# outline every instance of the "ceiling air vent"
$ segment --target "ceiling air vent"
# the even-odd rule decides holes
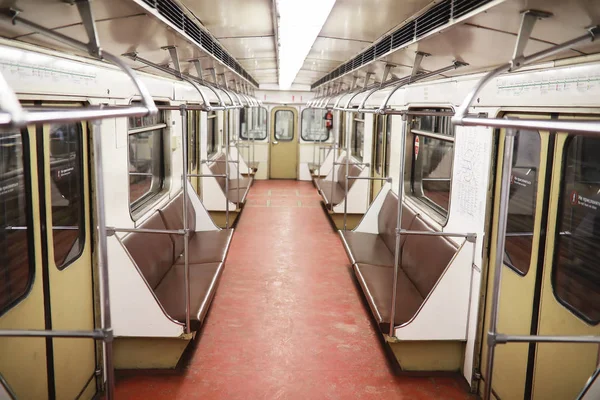
[[[367,64],[388,54],[392,51],[406,46],[411,43],[416,41],[429,33],[454,22],[455,19],[463,16],[492,1],[493,0],[443,0],[420,15],[400,27],[390,34],[385,36],[378,42],[371,46],[349,61],[339,66],[333,71],[316,81],[311,87],[312,90],[321,85],[359,68]]]
[[[155,10],[175,27],[182,31],[194,42],[198,45],[206,52],[212,55],[223,64],[229,67],[257,87],[258,87],[258,82],[244,70],[238,62],[213,39],[211,35],[185,14],[181,8],[173,0],[142,0],[142,2]]]

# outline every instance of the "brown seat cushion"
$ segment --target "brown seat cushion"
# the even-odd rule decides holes
[[[380,266],[359,263],[354,266],[355,273],[363,290],[366,299],[376,320],[383,332],[388,332],[390,319],[394,269],[392,267]],[[403,271],[399,268],[398,272],[396,306],[395,319],[394,324],[397,325],[407,322],[416,314],[424,299],[411,281]]]
[[[196,321],[202,322],[207,311],[217,286],[217,282],[222,272],[223,263],[210,263],[206,264],[190,264],[189,268],[190,272],[190,319]],[[169,316],[181,322],[185,322],[186,313],[185,300],[184,277],[184,265],[174,265],[156,288],[155,293],[159,301]]]
[[[382,207],[378,215],[378,229],[381,236],[386,245],[391,252],[395,252],[396,229],[398,212],[397,214],[398,199],[395,193],[390,190],[387,194],[382,205]],[[415,213],[403,204],[402,221],[401,227],[408,230],[412,222],[417,217]],[[403,246],[407,236],[402,234],[400,245]]]
[[[239,191],[236,189],[229,189],[227,197],[229,201],[237,205],[241,204],[245,199],[245,194],[247,190],[248,189],[242,188],[240,188]],[[234,210],[229,210],[232,211]]]
[[[402,250],[402,268],[418,290],[423,298],[427,297],[450,262],[456,252],[456,248],[454,244],[443,237],[437,236],[409,235],[406,240]],[[410,230],[425,231],[433,231],[420,217],[416,217],[410,227]]]
[[[127,235],[123,242],[126,248],[151,288],[155,288],[169,270],[173,264],[173,259],[174,245],[168,234],[162,234],[146,233],[135,232]],[[149,229],[163,230],[167,229],[160,214],[156,212],[138,228]]]
[[[164,221],[166,227],[170,230],[179,230],[183,229],[183,194],[181,193],[164,208],[159,211]],[[184,240],[182,235],[173,234],[171,235],[174,245],[174,259],[177,259],[182,252],[184,247],[183,240]],[[188,227],[191,231],[191,236],[194,236],[196,225],[196,214],[191,202],[188,202]]]
[[[350,253],[353,263],[364,263],[376,265],[390,266],[390,267],[394,265],[394,253],[389,250],[380,235],[367,233],[347,231],[339,231],[344,240],[347,247],[347,251]]]
[[[246,190],[247,188],[251,186],[251,182],[252,182],[251,178],[245,178],[240,175],[240,179],[238,182],[237,176],[231,176],[231,179],[229,179],[229,189],[237,188],[239,185],[240,189],[242,189]]]
[[[217,262],[224,262],[226,257],[230,242],[232,237],[233,231],[232,229],[221,229],[223,230],[209,231],[201,231],[196,233],[189,241],[189,264],[199,264]],[[184,259],[183,254],[176,259],[176,264],[184,264]]]
[[[323,180],[320,184],[320,189],[322,194],[324,198],[327,203],[335,205],[340,204],[344,200],[345,196],[345,187],[342,187],[338,182],[332,182],[328,180]],[[332,186],[333,188],[333,198],[332,195]]]

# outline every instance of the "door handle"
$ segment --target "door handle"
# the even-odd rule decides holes
[[[278,141],[274,141],[273,144],[276,145],[278,144]]]

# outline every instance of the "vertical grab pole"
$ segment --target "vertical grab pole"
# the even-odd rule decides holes
[[[408,129],[408,122],[403,125],[403,130],[400,136],[400,161],[398,183],[398,200],[397,215],[396,238],[394,256],[394,275],[392,284],[393,288],[392,293],[392,299],[390,311],[390,318],[389,337],[395,337],[395,319],[396,309],[397,287],[397,280],[399,267],[401,260],[401,248],[400,244],[401,240],[402,211],[404,175],[404,171],[406,150],[406,133]]]
[[[490,400],[492,392],[492,383],[496,341],[500,290],[505,248],[505,241],[507,222],[507,218],[510,189],[510,183],[516,130],[511,129],[507,129],[505,134],[503,156],[503,163],[501,175],[501,184],[499,214],[497,227],[496,252],[494,262],[494,280],[492,296],[492,304],[490,318],[490,325],[487,337],[488,351],[486,363],[486,377],[485,400]]]
[[[107,400],[114,400],[114,386],[113,349],[112,345],[113,335],[111,321],[108,268],[107,263],[107,237],[105,216],[104,191],[104,178],[102,160],[102,152],[101,121],[98,120],[93,123],[93,138],[95,179],[96,203],[95,211],[98,246],[97,257],[97,265],[99,278],[99,282],[101,318],[101,329],[105,334],[103,345],[106,375],[106,385],[105,390]]]
[[[182,125],[182,137],[183,167],[182,178],[183,200],[183,218],[184,240],[184,281],[185,301],[186,323],[186,333],[190,334],[190,300],[191,296],[190,291],[189,251],[189,243],[188,198],[187,178],[188,172],[188,125],[186,104],[180,106],[181,119]]]
[[[344,176],[345,176],[345,184],[344,207],[344,230],[347,230],[347,214],[348,194],[349,186],[348,181],[349,169],[349,165],[350,143],[349,136],[346,139],[346,163],[345,168],[346,168]],[[354,121],[352,121],[352,125],[355,129],[354,125]],[[352,113],[352,117],[354,120],[354,113]]]
[[[225,129],[226,136],[225,140],[226,144],[225,149],[226,154],[225,161],[225,173],[226,177],[225,180],[225,184],[226,214],[226,229],[230,228],[229,227],[229,175],[230,177],[229,170],[229,133],[227,129]],[[225,120],[226,115],[227,111],[223,110],[223,120]],[[225,123],[223,127],[225,128]],[[239,203],[239,196],[238,201]]]

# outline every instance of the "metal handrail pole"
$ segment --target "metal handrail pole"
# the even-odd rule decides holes
[[[106,375],[106,396],[107,400],[114,400],[114,389],[115,385],[113,359],[113,351],[112,342],[113,336],[111,316],[107,242],[107,231],[105,217],[105,203],[104,176],[102,158],[102,144],[101,123],[97,120],[93,125],[93,130],[92,137],[94,152],[93,156],[95,176],[96,202],[95,212],[96,221],[97,243],[97,262],[100,299],[101,320],[100,324],[100,328],[106,335],[103,342],[103,347]]]
[[[347,179],[352,180],[379,180],[389,182],[391,183],[391,178],[389,177],[371,177],[351,176],[347,176]]]
[[[207,177],[227,177],[227,175],[225,174],[189,174],[186,176],[191,177],[198,177],[202,178]]]
[[[230,228],[229,227],[229,182],[230,178],[229,165],[229,147],[230,146],[226,145],[225,150],[225,176],[226,174],[225,183],[225,190],[226,212],[226,229]],[[229,144],[229,131],[230,130],[226,129],[226,143]],[[239,194],[238,196],[238,202],[239,200]]]
[[[496,344],[517,343],[600,343],[600,336],[568,336],[546,335],[516,335],[496,334]]]
[[[516,131],[512,130],[507,130],[504,138],[503,161],[501,176],[501,184],[499,202],[499,213],[496,231],[496,250],[494,262],[494,279],[492,293],[492,299],[489,330],[487,337],[487,341],[488,351],[486,363],[486,385],[484,395],[485,400],[491,400],[493,374],[498,318],[498,314],[501,280],[505,250],[505,237],[506,233],[510,187],[512,164]]]
[[[589,40],[593,41],[600,32],[600,26],[595,26],[590,28],[586,34],[557,45],[522,58],[521,62],[517,66],[512,62],[504,64],[489,72],[481,79],[467,96],[456,112],[451,121],[456,125],[463,125],[469,109],[482,88],[494,78],[503,73],[512,72],[522,67],[568,49],[581,42]]]
[[[401,255],[401,248],[400,244],[401,240],[401,234],[402,211],[404,175],[404,168],[406,148],[406,141],[407,127],[404,123],[403,129],[400,135],[400,159],[398,183],[398,200],[397,213],[396,238],[394,256],[394,272],[392,286],[392,295],[390,313],[390,323],[388,335],[393,338],[395,335],[395,326],[394,328],[396,311],[397,285],[397,280]]]
[[[135,233],[156,234],[181,235],[181,236],[185,235],[185,231],[183,229],[179,230],[146,229],[142,228],[124,228],[108,227],[107,225],[106,230],[108,232],[108,236],[112,236],[116,233]]]
[[[185,303],[185,329],[187,334],[191,333],[190,312],[190,303],[191,299],[190,278],[189,253],[189,236],[190,238],[188,215],[188,208],[189,204],[187,183],[188,167],[188,129],[187,110],[185,105],[182,105],[180,109],[182,126],[182,147],[183,155],[182,159],[183,165],[182,181],[183,195],[183,220],[184,240],[184,279]]]
[[[0,337],[22,337],[37,338],[41,337],[52,338],[74,338],[104,340],[107,334],[101,329],[97,329],[89,331],[67,330],[45,330],[23,329],[7,329],[5,330],[0,330]]]

